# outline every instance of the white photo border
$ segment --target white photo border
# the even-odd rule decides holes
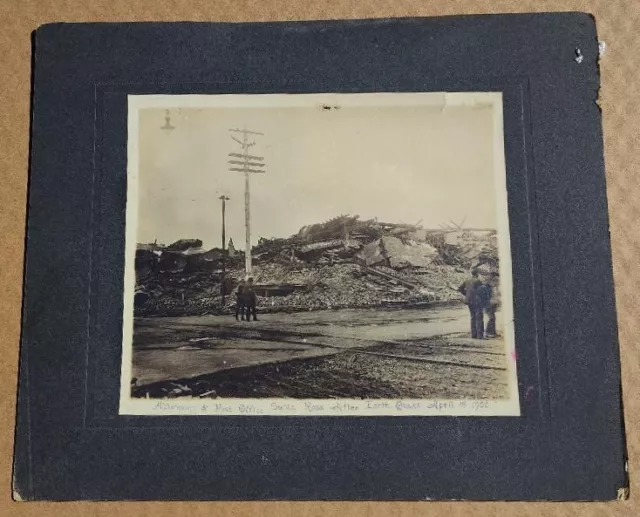
[[[518,390],[513,307],[513,285],[504,145],[502,92],[423,92],[395,93],[248,94],[160,95],[128,95],[127,187],[123,333],[119,415],[153,415],[162,416],[185,415],[344,416],[521,416]],[[488,399],[341,399],[239,398],[202,399],[194,398],[166,399],[139,399],[131,397],[132,353],[134,322],[135,258],[137,241],[139,178],[138,174],[139,154],[139,110],[153,108],[161,109],[232,107],[240,108],[315,107],[324,104],[356,107],[407,106],[431,106],[446,109],[454,106],[491,107],[493,115],[493,163],[496,197],[497,221],[503,324],[509,395],[507,399],[492,400]]]

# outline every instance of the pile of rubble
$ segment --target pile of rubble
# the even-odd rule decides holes
[[[392,224],[369,220],[361,221],[358,216],[340,216],[326,222],[304,227],[290,238],[263,239],[252,249],[253,273],[260,306],[263,311],[331,309],[398,305],[402,306],[459,300],[457,288],[474,266],[485,272],[498,270],[497,236],[494,230],[443,229],[431,230],[415,225]],[[136,314],[141,315],[173,315],[229,312],[235,302],[234,289],[244,275],[244,252],[225,253],[220,249],[203,250],[201,240],[185,239],[167,246],[152,244],[139,245],[136,255]]]

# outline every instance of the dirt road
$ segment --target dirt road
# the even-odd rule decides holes
[[[200,395],[247,397],[426,397],[477,398],[506,396],[506,360],[503,341],[499,339],[478,341],[467,338],[468,314],[466,306],[430,309],[317,311],[291,314],[281,313],[263,315],[258,322],[236,322],[232,316],[206,316],[171,318],[140,318],[135,320],[133,359],[133,375],[137,380],[134,396]]]

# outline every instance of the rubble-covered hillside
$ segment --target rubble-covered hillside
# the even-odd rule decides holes
[[[497,271],[498,259],[496,231],[452,228],[429,230],[419,226],[385,223],[374,220],[361,221],[358,216],[340,216],[324,223],[303,227],[295,236],[279,239],[261,239],[252,251],[253,271],[261,311],[302,310],[387,306],[407,306],[461,299],[456,289],[473,268]],[[135,309],[137,315],[179,315],[229,312],[235,301],[234,291],[237,284],[244,276],[244,254],[230,248],[226,257],[220,249],[203,250],[201,240],[183,239],[169,246],[154,244],[139,244],[136,255],[136,275],[137,279]],[[222,304],[223,277],[227,294]]]

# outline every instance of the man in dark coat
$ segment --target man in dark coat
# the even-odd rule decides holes
[[[242,320],[246,319],[245,318],[245,295],[244,293],[245,289],[245,285],[244,281],[241,281],[238,286],[236,293],[236,305],[235,318],[237,321],[240,314]],[[248,313],[247,318],[248,320]]]
[[[257,299],[255,291],[253,278],[249,278],[246,286],[244,292],[244,297],[245,303],[246,317],[247,321],[250,321],[250,317],[253,316],[253,321],[257,321],[256,309],[256,305]]]
[[[496,326],[496,313],[500,304],[499,283],[499,278],[498,273],[492,272],[489,276],[487,283],[491,290],[489,299],[485,306],[485,311],[488,316],[488,321],[486,329],[486,337],[493,338],[498,337]]]
[[[483,282],[479,278],[477,269],[473,269],[471,273],[471,277],[463,282],[458,289],[460,293],[464,296],[464,303],[468,306],[470,314],[471,332],[472,339],[484,339],[484,325],[483,308],[478,295],[478,291]]]

